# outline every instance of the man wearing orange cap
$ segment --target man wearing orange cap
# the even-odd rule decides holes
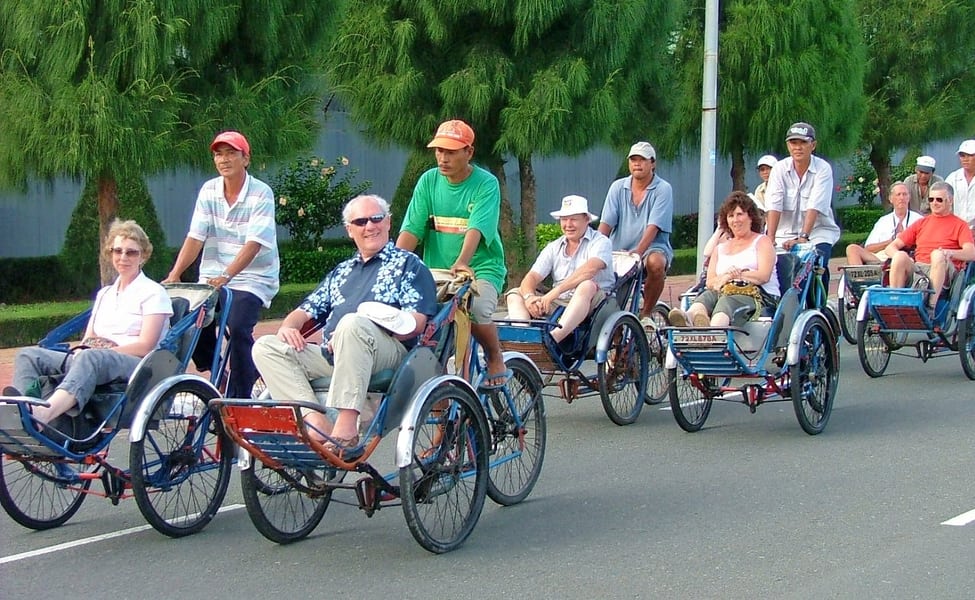
[[[225,131],[216,136],[209,147],[219,176],[206,182],[199,192],[188,233],[172,269],[163,282],[179,282],[182,274],[202,252],[198,281],[220,288],[225,286],[234,291],[228,319],[230,375],[226,395],[231,398],[249,398],[258,374],[251,358],[254,327],[259,317],[261,306],[268,307],[279,288],[279,259],[277,247],[273,192],[267,184],[249,175],[250,147],[245,137],[237,131]],[[202,333],[194,355],[194,362],[203,370],[210,369],[215,341],[214,324]]]
[[[492,320],[500,292],[505,286],[506,272],[503,247],[498,229],[501,199],[499,181],[489,171],[472,164],[474,132],[468,124],[460,120],[450,120],[441,124],[428,147],[434,149],[437,165],[423,174],[417,182],[396,243],[398,247],[413,251],[422,240],[424,262],[431,268],[449,269],[454,272],[466,272],[472,274],[477,293],[472,306],[472,334],[484,349],[487,363],[487,374],[482,382],[483,388],[498,388],[506,383],[508,375],[502,356],[496,326]]]

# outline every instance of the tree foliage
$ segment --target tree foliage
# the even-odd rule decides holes
[[[785,129],[795,121],[807,121],[817,129],[817,153],[838,157],[854,147],[859,138],[865,105],[861,89],[865,58],[863,45],[854,17],[857,0],[724,0],[719,22],[717,141],[718,151],[732,158],[734,188],[743,190],[745,153],[762,154],[772,151],[782,155]],[[700,134],[704,15],[704,0],[693,0],[684,18],[675,45],[675,58],[681,69],[676,93],[677,103],[665,147],[682,147],[698,143]]]
[[[891,182],[890,158],[893,150],[903,147],[919,148],[928,143],[971,131],[975,122],[975,115],[972,111],[971,91],[975,86],[975,70],[971,67],[975,54],[975,30],[972,26],[972,3],[968,0],[860,0],[858,20],[869,56],[863,87],[867,100],[867,116],[861,144],[869,150],[870,161],[877,173],[884,202]]]
[[[104,0],[100,2],[61,0],[54,2],[0,2],[0,131],[0,184],[20,184],[28,177],[69,175],[96,182],[101,234],[118,209],[118,181],[188,164],[209,164],[206,146],[218,130],[240,129],[248,135],[256,161],[271,155],[288,155],[312,142],[317,129],[314,109],[320,96],[313,69],[327,43],[328,26],[342,2],[316,4],[295,0]]]
[[[504,160],[515,157],[522,177],[521,228],[528,243],[524,253],[533,257],[535,236],[535,200],[530,158],[534,155],[574,155],[596,145],[621,143],[629,120],[646,115],[646,107],[660,107],[656,94],[666,76],[666,63],[654,59],[664,54],[673,25],[674,3],[629,0],[353,0],[327,61],[329,81],[350,108],[351,115],[373,139],[419,148],[428,141],[440,120],[459,117],[471,123],[476,132],[476,158],[500,176]],[[513,214],[509,206],[502,206],[502,216]]]

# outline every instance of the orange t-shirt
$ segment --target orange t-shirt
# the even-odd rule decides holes
[[[907,246],[915,246],[915,262],[930,264],[931,254],[935,249],[958,250],[966,243],[974,243],[972,231],[964,220],[952,214],[938,216],[931,214],[911,225],[897,236]],[[964,261],[953,261],[959,269],[964,267]]]

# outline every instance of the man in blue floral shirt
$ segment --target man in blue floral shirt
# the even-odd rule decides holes
[[[276,334],[260,337],[253,350],[254,361],[273,399],[316,402],[309,380],[325,376],[332,376],[326,406],[338,410],[333,423],[318,413],[307,414],[305,422],[328,436],[334,453],[348,457],[358,449],[359,416],[366,404],[366,393],[370,376],[382,370],[398,367],[436,310],[436,288],[431,272],[415,254],[398,248],[390,241],[390,213],[388,203],[378,196],[367,195],[353,198],[343,209],[344,226],[358,249],[353,257],[339,264],[301,304],[285,318]],[[378,302],[397,308],[413,317],[416,326],[397,335],[357,312],[360,303]],[[323,345],[307,344],[300,330],[309,319],[322,323]]]

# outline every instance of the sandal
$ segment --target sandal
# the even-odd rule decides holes
[[[360,439],[357,434],[348,438],[330,436],[328,441],[324,444],[325,448],[340,459],[346,461],[354,460],[362,455],[364,450],[360,445]]]

